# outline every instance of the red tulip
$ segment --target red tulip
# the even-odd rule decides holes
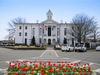
[[[13,68],[15,65],[12,65]]]
[[[11,62],[8,63],[11,64]]]
[[[65,66],[65,64],[62,64],[62,66]]]
[[[24,71],[27,72],[27,70]]]
[[[82,70],[84,68],[79,68]]]
[[[43,72],[42,75],[45,75]]]
[[[61,70],[61,68],[58,69]]]
[[[33,65],[35,65],[34,63]]]
[[[67,63],[67,61],[64,62]]]
[[[72,71],[75,72],[75,69]]]
[[[43,66],[46,67],[46,65]]]
[[[70,65],[68,64],[67,64],[68,66]]]
[[[61,66],[61,64],[58,65]]]
[[[79,63],[80,65],[80,62]]]
[[[26,69],[22,68],[20,69],[23,71]]]
[[[57,70],[55,70],[55,73],[57,73]]]
[[[53,64],[49,65],[52,66],[52,65]]]
[[[18,64],[18,61],[17,62]]]
[[[52,69],[52,67],[48,68],[51,69]]]
[[[83,67],[83,65],[80,66]]]
[[[36,67],[38,67],[38,65],[36,63]]]
[[[39,63],[42,64],[42,62]]]
[[[57,61],[57,63],[60,63],[60,61]]]
[[[86,64],[84,64],[84,67],[86,67]]]
[[[67,72],[66,68],[64,71],[65,72]]]
[[[86,64],[89,66],[89,63]]]
[[[89,67],[89,70],[91,70],[91,67]]]
[[[11,61],[14,63],[16,61]]]
[[[73,65],[73,63],[69,64],[72,65]]]
[[[57,66],[56,69],[58,68]]]
[[[29,67],[32,68],[32,67],[33,66]]]
[[[40,68],[43,69],[43,67]]]
[[[52,70],[49,70],[50,73]]]
[[[33,67],[32,71],[36,70],[34,69]]]
[[[20,67],[18,65],[18,69],[20,69]]]
[[[44,69],[41,70],[44,71]]]
[[[86,73],[83,74],[86,75]]]
[[[12,68],[9,69],[12,70]]]
[[[69,61],[68,63],[70,63]]]
[[[32,62],[29,63],[32,64]]]
[[[52,64],[55,66],[57,64]]]
[[[61,61],[62,63],[64,62],[62,61]]]
[[[48,65],[52,64],[50,63],[52,62],[48,62]]]

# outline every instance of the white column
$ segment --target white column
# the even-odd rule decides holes
[[[46,36],[48,36],[48,25],[47,27],[47,31]]]
[[[51,27],[51,37],[52,35],[52,25]]]

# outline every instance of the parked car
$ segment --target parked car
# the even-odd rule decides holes
[[[65,44],[64,45],[63,44],[61,48],[62,52],[65,51],[74,51],[74,47],[70,46],[72,45]]]
[[[97,46],[96,49],[96,51],[100,51],[100,46]]]
[[[83,51],[83,52],[87,51],[87,49],[84,45],[80,44],[81,45],[77,45],[75,48],[75,52],[78,51]]]

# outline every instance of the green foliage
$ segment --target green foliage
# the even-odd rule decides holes
[[[33,35],[32,42],[31,40],[32,45],[36,45],[35,41],[35,37]]]
[[[67,44],[67,39],[65,37],[63,43],[66,44]]]

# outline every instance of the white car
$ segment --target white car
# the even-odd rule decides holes
[[[77,45],[75,48],[75,52],[78,51],[83,51],[83,52],[87,51],[87,49],[84,45],[80,44],[82,45]]]
[[[61,50],[64,51],[74,51],[74,47],[73,47],[70,45],[64,44],[63,46],[62,44]]]
[[[96,49],[96,51],[100,51],[100,46],[97,46]]]
[[[56,48],[60,48],[60,45],[56,45]]]

